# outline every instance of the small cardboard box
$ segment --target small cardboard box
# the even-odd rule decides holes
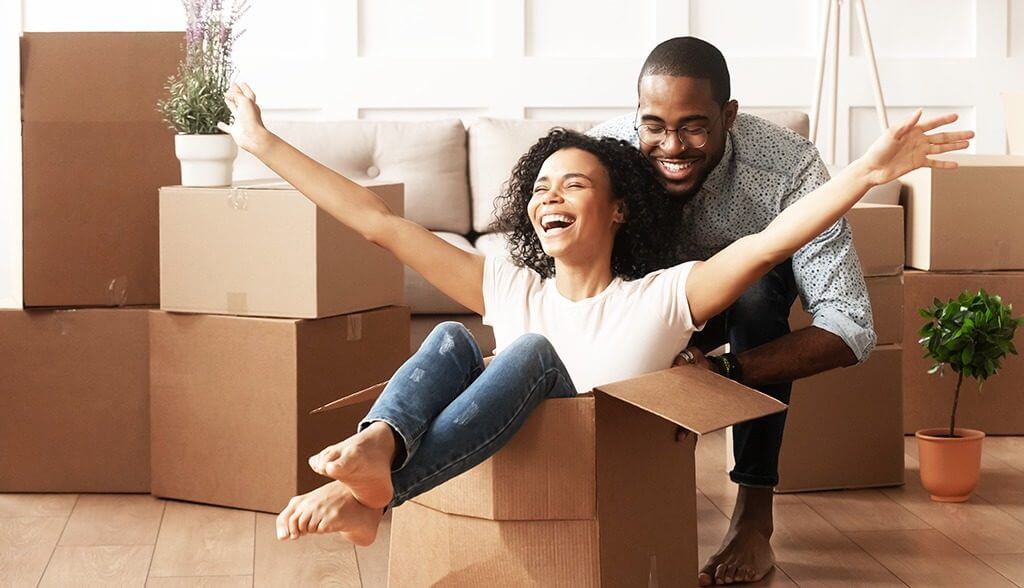
[[[850,225],[853,236],[853,242],[861,264],[863,273],[865,277],[896,275],[902,272],[904,264],[904,226],[903,207],[895,205],[864,203],[858,203],[847,213],[846,218]]]
[[[24,305],[28,307],[154,305],[159,303],[157,188],[179,182],[179,165],[174,155],[173,136],[155,107],[182,55],[182,33],[125,33],[63,32],[59,33],[24,33],[21,46],[23,105],[22,112]]]
[[[318,418],[308,414],[341,391],[361,388],[390,375],[408,356],[409,309],[392,307],[362,313],[315,320],[271,319],[209,315],[183,315],[154,311],[151,315],[151,344],[152,494],[159,496],[268,512],[279,512],[291,497],[329,482],[308,468],[307,457],[354,433],[356,425],[369,409],[368,403]]]
[[[933,361],[924,358],[924,349],[917,343],[919,331],[926,321],[918,313],[919,308],[930,306],[935,298],[945,301],[956,297],[965,290],[975,292],[983,288],[990,294],[1001,296],[1004,304],[1013,304],[1013,316],[1024,316],[1024,272],[948,273],[909,271],[905,274],[905,323],[906,351],[903,362],[904,432],[910,434],[922,428],[948,426],[956,381],[955,373],[947,369],[944,376],[926,374]],[[957,414],[957,426],[982,430],[989,434],[1024,435],[1024,356],[1011,355],[1003,359],[1002,369],[985,383],[981,391],[974,379],[965,379],[961,390]],[[1013,344],[1024,354],[1024,328],[1018,328]]]
[[[942,158],[958,162],[959,168],[955,170],[922,168],[904,176],[902,198],[906,211],[906,260],[909,267],[925,270],[939,271],[1024,270],[1024,233],[1021,229],[1021,220],[1024,216],[1024,156],[978,155],[949,155]]]
[[[893,276],[877,276],[865,278],[872,310],[874,326],[878,345],[897,344],[902,342],[903,314],[903,279],[901,274]],[[799,298],[792,307],[789,321],[792,331],[812,325],[812,316],[803,309]]]
[[[41,310],[0,310],[0,492],[149,492],[149,369],[148,308]]]
[[[683,366],[608,385],[578,397],[545,400],[506,447],[478,466],[394,510],[390,549],[389,586],[521,586],[542,584],[556,586],[691,586],[697,574],[697,550],[694,453],[696,436],[785,409],[784,405],[765,395],[693,366]],[[322,412],[375,398],[383,388],[383,383],[320,408]],[[680,436],[680,426],[691,433]]]
[[[170,311],[292,318],[319,318],[403,303],[403,268],[396,258],[331,217],[286,183],[271,180],[244,182],[232,188],[200,188],[168,187],[160,189],[160,247],[161,309]],[[393,183],[371,183],[366,185],[383,199],[396,214],[403,214],[403,185]]]
[[[864,364],[832,370],[794,382],[780,455],[778,493],[790,492],[890,486],[903,484],[904,456],[902,425],[901,365],[903,352],[900,345],[884,345],[876,348]]]

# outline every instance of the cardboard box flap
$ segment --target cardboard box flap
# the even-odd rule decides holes
[[[703,435],[742,422],[786,410],[786,405],[766,395],[704,369],[693,366],[682,366],[654,372],[628,380],[599,386],[594,390],[638,407],[696,433]]]
[[[317,414],[333,410],[352,405],[375,400],[384,389],[390,380],[387,380],[333,401],[327,404],[310,411],[310,414]]]

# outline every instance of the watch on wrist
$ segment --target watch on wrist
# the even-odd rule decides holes
[[[719,374],[725,377],[738,382],[742,382],[742,368],[735,354],[731,353],[726,353],[719,356],[711,356],[707,358],[715,367]]]

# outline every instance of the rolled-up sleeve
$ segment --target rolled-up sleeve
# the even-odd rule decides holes
[[[854,353],[860,363],[866,360],[876,344],[870,301],[858,256],[853,245],[852,233],[846,220],[843,218],[793,255],[793,272],[804,309],[813,316],[812,325],[839,336]],[[816,150],[811,146],[804,155],[799,171],[793,178],[790,192],[780,200],[784,208],[830,179],[828,173]]]

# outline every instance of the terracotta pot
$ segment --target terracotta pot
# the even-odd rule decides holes
[[[979,479],[983,440],[986,434],[979,430],[955,428],[956,437],[947,437],[949,428],[932,428],[917,431],[915,435],[918,441],[920,468],[920,474],[922,485],[934,501],[943,502],[963,502],[967,500],[977,484]]]

